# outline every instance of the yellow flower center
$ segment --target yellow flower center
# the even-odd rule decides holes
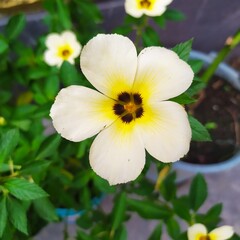
[[[210,235],[204,235],[203,237],[203,235],[199,237],[199,240],[210,240],[212,239],[208,236]]]
[[[137,0],[137,5],[139,9],[141,9],[152,10],[154,6],[156,0]]]
[[[151,2],[148,0],[141,0],[140,3],[141,8],[149,9],[151,6]]]
[[[120,116],[121,120],[125,123],[129,123],[137,118],[138,118],[142,117],[144,112],[143,108],[142,99],[141,95],[137,93],[133,93],[123,92],[118,95],[118,99],[115,104],[114,103],[113,110],[115,115]]]
[[[59,47],[58,52],[58,56],[64,60],[68,60],[71,55],[72,55],[73,51],[73,50],[67,43],[66,45]]]

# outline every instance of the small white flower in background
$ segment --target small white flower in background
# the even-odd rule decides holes
[[[71,141],[78,142],[98,134],[93,143],[90,150],[90,165],[97,174],[108,181],[111,185],[130,181],[136,179],[141,172],[145,164],[145,149],[155,158],[165,163],[176,161],[188,152],[191,138],[191,131],[186,112],[182,106],[174,102],[164,101],[182,93],[191,85],[193,78],[193,73],[189,65],[180,59],[176,53],[163,47],[153,47],[145,48],[137,57],[137,51],[131,40],[126,37],[115,34],[107,35],[99,34],[88,42],[82,51],[80,58],[81,69],[88,80],[98,91],[81,86],[72,86],[62,89],[59,93],[51,109],[51,115],[55,129],[65,138]]]
[[[56,66],[60,67],[62,63],[64,60],[70,62],[68,63],[74,64],[74,59],[80,55],[81,48],[81,44],[78,42],[76,37],[74,33],[70,31],[65,31],[60,34],[54,33],[49,34],[46,39],[45,43],[47,47],[47,49],[44,54],[44,59],[47,64],[51,66]]]
[[[207,230],[207,228],[202,224],[197,223],[188,228],[188,240],[226,240],[232,237],[234,233],[233,228],[230,226],[225,226],[219,227],[215,229],[208,233]]]
[[[174,0],[125,0],[125,9],[126,13],[136,18],[138,18],[140,17],[144,14],[151,17],[158,16],[162,15],[166,10],[167,5],[168,5]]]

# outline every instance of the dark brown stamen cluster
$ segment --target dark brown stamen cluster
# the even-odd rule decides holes
[[[66,49],[62,51],[62,55],[65,57],[66,57],[70,55],[70,51]]]
[[[144,111],[142,105],[142,98],[140,94],[136,93],[134,93],[122,92],[122,93],[118,95],[118,99],[116,104],[114,104],[113,109],[114,113],[119,116],[120,116],[123,122],[125,123],[129,123],[136,118],[139,118],[143,116]]]
[[[149,9],[151,5],[151,2],[148,0],[141,0],[140,3],[141,7],[144,8]]]

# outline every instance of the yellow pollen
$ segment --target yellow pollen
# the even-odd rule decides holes
[[[130,102],[124,105],[124,109],[129,113],[134,113],[137,109],[138,107],[132,102]]]

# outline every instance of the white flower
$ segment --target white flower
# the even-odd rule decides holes
[[[86,77],[98,91],[81,86],[71,86],[60,91],[51,109],[51,115],[54,127],[66,139],[77,142],[98,134],[93,143],[90,150],[90,165],[97,174],[108,180],[110,184],[124,183],[135,179],[141,172],[145,163],[145,149],[154,157],[163,162],[173,162],[184,156],[188,152],[191,136],[191,131],[185,110],[180,104],[166,100],[182,93],[190,86],[193,78],[193,73],[189,65],[180,59],[173,51],[160,47],[153,47],[145,48],[138,56],[134,44],[126,37],[115,34],[109,35],[99,34],[87,43],[83,49],[80,58],[81,69]]]
[[[167,5],[168,5],[173,1],[171,0],[125,0],[125,9],[126,13],[134,17],[138,18],[140,17],[144,14],[153,17],[162,15],[166,10]]]
[[[45,43],[47,47],[47,49],[44,54],[44,59],[47,64],[51,66],[56,66],[60,67],[62,63],[64,60],[70,62],[68,63],[74,64],[74,59],[79,56],[81,50],[81,46],[77,40],[77,39],[74,33],[70,31],[64,31],[64,32],[60,34],[54,33],[49,34],[46,39]]]
[[[197,223],[188,228],[188,240],[226,240],[232,237],[234,233],[233,228],[230,226],[223,226],[215,229],[208,233],[206,227],[202,224]]]

